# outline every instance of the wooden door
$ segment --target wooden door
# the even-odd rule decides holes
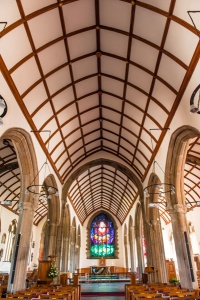
[[[175,267],[174,261],[172,261],[166,260],[166,264],[168,276],[168,280],[172,279],[173,278],[177,278]]]

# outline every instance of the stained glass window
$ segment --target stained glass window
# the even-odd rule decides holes
[[[90,231],[90,239],[91,243],[90,252],[91,257],[107,257],[114,256],[114,240],[115,234],[114,229],[114,225],[112,220],[108,218],[109,217],[105,214],[101,213],[94,218],[91,224]]]

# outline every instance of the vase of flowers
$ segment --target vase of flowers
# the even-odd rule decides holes
[[[55,278],[56,280],[58,276],[58,270],[55,262],[54,260],[51,264],[50,268],[47,275],[48,277],[53,279],[53,283]]]

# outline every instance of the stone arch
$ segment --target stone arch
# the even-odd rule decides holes
[[[147,238],[146,242],[147,254],[147,265],[153,267],[154,267],[154,272],[151,277],[152,281],[165,283],[168,282],[165,255],[162,231],[159,211],[161,204],[159,204],[159,208],[153,207],[148,207],[148,204],[154,202],[159,202],[159,196],[158,192],[157,187],[161,182],[157,175],[153,172],[150,176],[148,184],[151,188],[151,192],[149,189],[149,197],[146,198],[146,230],[148,230]],[[165,206],[163,203],[164,208],[165,210]]]
[[[50,199],[47,199],[48,209],[47,216],[47,220],[45,228],[44,245],[43,259],[47,259],[49,255],[50,256],[55,256],[57,257],[56,249],[56,245],[57,241],[56,242],[57,235],[58,225],[60,221],[60,203],[59,198],[56,194],[52,194]],[[44,181],[44,185],[57,187],[56,181],[54,176],[55,175],[51,174],[46,177]],[[58,262],[56,258],[57,265],[59,264],[59,260]]]
[[[129,244],[130,248],[129,247],[130,253],[130,263],[131,271],[133,272],[135,269],[134,255],[135,251],[135,238],[134,225],[132,216],[130,214],[129,218],[128,233],[129,240]]]
[[[62,252],[61,267],[61,271],[63,272],[67,272],[69,268],[69,254],[70,236],[70,232],[71,216],[68,203],[65,206],[63,220],[63,224],[62,241]]]
[[[21,184],[19,206],[19,210],[20,212],[19,217],[15,242],[14,247],[14,253],[16,253],[17,245],[17,241],[19,238],[20,242],[18,249],[18,255],[16,261],[16,265],[13,258],[11,265],[11,269],[12,271],[15,264],[15,274],[20,274],[20,277],[16,278],[15,276],[9,278],[8,289],[7,289],[9,293],[12,290],[19,291],[17,290],[22,290],[25,286],[27,268],[29,255],[29,251],[32,229],[33,224],[34,212],[38,204],[38,198],[33,198],[33,194],[25,194],[26,187],[35,179],[35,183],[38,184],[38,178],[35,178],[38,172],[37,160],[35,152],[33,143],[29,133],[27,133],[24,129],[15,127],[16,128],[11,128],[4,132],[0,139],[7,139],[11,140],[15,149],[17,156],[20,170],[21,174]],[[11,278],[13,282],[11,283]]]
[[[65,207],[68,191],[71,185],[75,179],[89,168],[96,166],[100,164],[104,164],[115,167],[118,171],[119,170],[131,179],[134,183],[137,186],[140,200],[143,204],[144,198],[143,187],[141,182],[134,173],[125,166],[117,162],[110,160],[102,158],[100,158],[87,163],[84,165],[80,167],[72,173],[70,177],[66,180],[66,182],[63,187],[62,196],[61,220],[59,227],[57,243],[58,251],[57,250],[58,256],[58,262],[60,259],[60,251],[62,243],[62,239],[63,221]]]
[[[125,266],[128,271],[128,230],[126,222],[124,225],[124,241],[125,257]]]
[[[77,218],[73,217],[71,226],[70,235],[70,271],[73,273],[75,271],[76,267],[75,262],[76,262],[75,259],[76,243],[76,219]]]
[[[176,250],[179,275],[182,287],[190,289],[194,287],[197,288],[198,286],[196,275],[193,270],[195,270],[192,249],[190,241],[186,217],[186,211],[187,211],[185,203],[184,186],[184,182],[183,173],[187,154],[189,139],[200,136],[200,133],[197,129],[190,126],[182,126],[175,131],[172,135],[170,141],[168,149],[166,164],[165,177],[165,181],[167,180],[171,183],[175,185],[175,194],[171,195],[166,194],[166,197],[172,221],[172,225],[175,247]]]
[[[141,277],[144,270],[144,260],[143,241],[143,225],[142,208],[140,203],[138,203],[136,208],[135,215],[135,228],[136,242],[137,256],[138,272],[138,276]]]
[[[110,213],[105,210],[100,210],[96,212],[96,210],[90,217],[87,224],[87,233],[86,244],[87,254],[87,258],[90,258],[90,248],[91,244],[90,237],[90,230],[91,224],[94,218],[101,213],[105,214],[109,217],[108,218],[112,220],[114,226],[115,234],[115,243],[114,241],[115,249],[115,257],[113,258],[118,258],[119,253],[119,249],[118,232],[118,227],[114,218]]]

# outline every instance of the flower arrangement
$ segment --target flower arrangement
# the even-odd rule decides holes
[[[179,282],[179,279],[175,278],[171,278],[169,281],[170,283],[174,283],[175,284]]]
[[[58,271],[57,267],[55,263],[55,262],[54,260],[51,264],[51,266],[48,272],[47,276],[51,278],[59,277],[58,276]]]

